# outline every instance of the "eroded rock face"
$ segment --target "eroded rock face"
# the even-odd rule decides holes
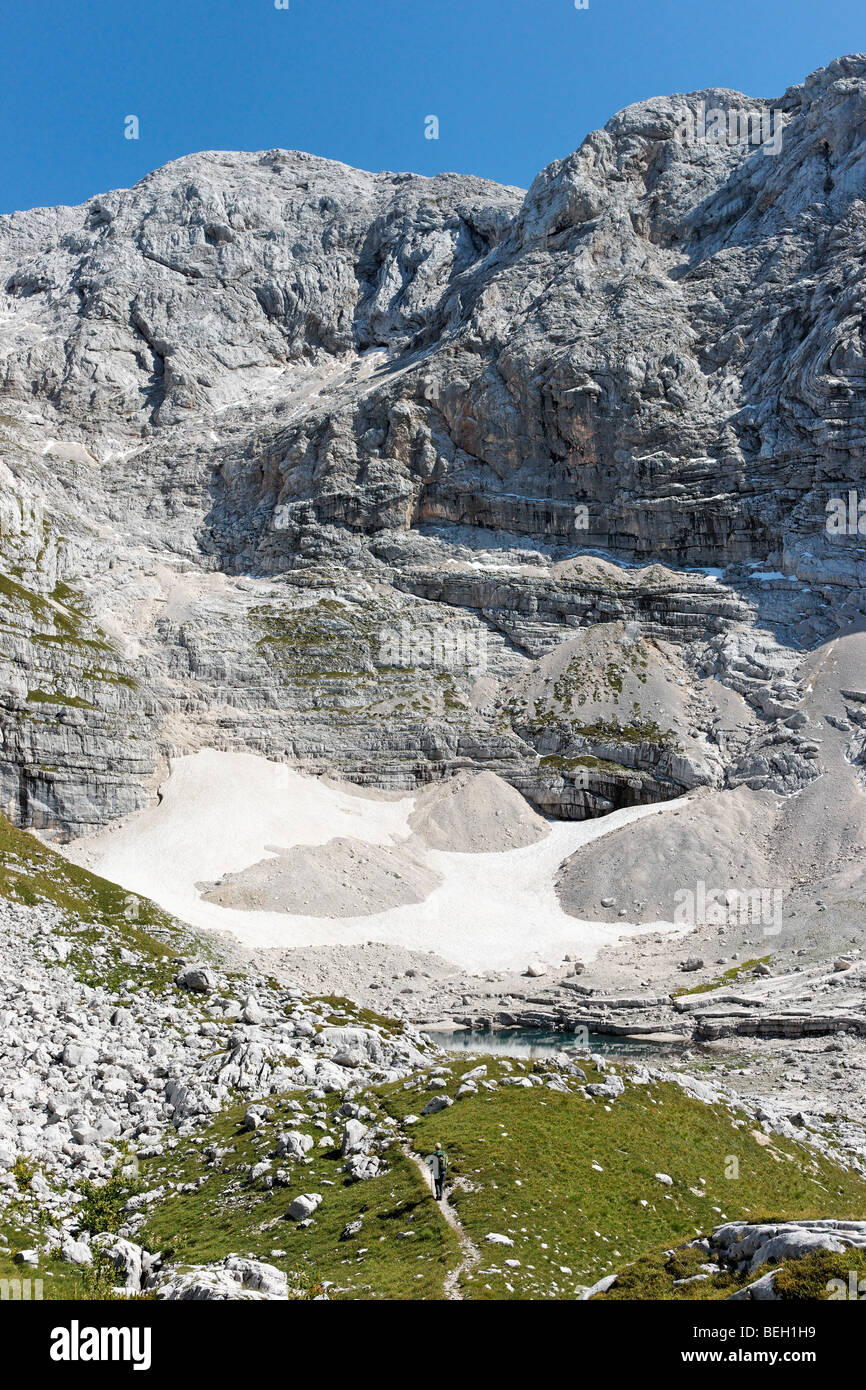
[[[13,350],[3,369],[8,394],[34,394],[59,410],[110,427],[178,424],[191,413],[213,412],[265,390],[288,365],[301,365],[386,344],[392,351],[442,327],[442,300],[451,282],[479,262],[501,238],[521,204],[520,191],[450,174],[431,180],[408,174],[369,174],[304,153],[275,150],[261,154],[207,153],[184,158],[149,175],[132,189],[102,195],[77,208],[40,209],[3,218],[2,259],[6,300],[14,312],[7,338]],[[35,350],[27,336],[35,323],[55,330]]]
[[[803,722],[797,652],[839,631],[838,604],[863,586],[866,536],[826,533],[827,500],[863,483],[865,357],[861,338],[866,58],[842,58],[770,103],[719,90],[630,106],[522,191],[455,175],[368,174],[297,152],[195,154],[76,208],[39,209],[0,218],[0,501],[4,620],[0,633],[0,804],[15,820],[69,837],[138,808],[151,800],[170,755],[206,746],[249,750],[397,790],[481,766],[506,778],[546,814],[583,818],[707,785],[798,792],[822,772],[820,753]],[[784,113],[776,151],[683,138],[688,118],[705,108]],[[611,671],[610,646],[632,650],[628,668]],[[722,581],[682,566],[727,567]],[[852,763],[862,764],[862,738],[854,728]]]
[[[751,1272],[768,1263],[772,1264],[789,1259],[800,1259],[821,1249],[836,1253],[849,1249],[862,1249],[866,1243],[866,1222],[825,1219],[821,1220],[782,1222],[775,1224],[751,1224],[747,1222],[735,1222],[716,1228],[709,1239],[712,1252],[722,1263]]]
[[[241,470],[223,470],[225,514],[249,516],[250,487],[259,501],[288,506],[293,541],[331,521],[366,532],[426,520],[481,526],[686,563],[709,564],[781,554],[800,531],[821,538],[828,478],[860,480],[864,363],[859,335],[863,168],[863,59],[842,59],[773,103],[753,102],[727,90],[640,103],[618,114],[575,153],[540,173],[499,245],[451,287],[440,312],[448,336],[412,364],[397,378],[331,412],[325,433],[316,417],[291,422]],[[778,153],[681,139],[682,121],[702,104],[727,110],[774,107],[786,121]],[[255,554],[280,562],[270,536]],[[586,529],[574,508],[587,505]]]
[[[174,1271],[156,1289],[156,1299],[171,1301],[286,1301],[289,1297],[287,1274],[268,1263],[232,1255],[214,1264],[196,1266],[178,1273]]]
[[[251,1002],[240,1019],[229,995],[230,981],[222,967],[208,967],[214,989],[198,992],[169,978],[160,982],[133,951],[118,947],[107,928],[95,946],[84,945],[91,926],[50,906],[30,907],[0,900],[0,1019],[7,1039],[0,1065],[0,1215],[20,1192],[13,1170],[17,1156],[35,1167],[34,1188],[56,1228],[54,1243],[73,1264],[91,1263],[90,1239],[76,1215],[78,1180],[105,1181],[117,1168],[118,1145],[153,1156],[173,1147],[173,1137],[194,1134],[241,1091],[263,1123],[271,1114],[270,1097],[294,1091],[356,1093],[375,1080],[401,1081],[426,1064],[431,1048],[413,1028],[385,1032],[378,1026],[328,1026],[324,1014],[297,989],[273,989],[250,976]],[[164,1187],[130,1197],[122,1233],[103,1235],[97,1248],[105,1251],[129,1290],[149,1289],[159,1261],[130,1241],[144,1221],[143,1210],[164,1194]],[[82,950],[91,951],[94,966],[107,975],[112,959],[120,960],[135,979],[127,982],[137,1002],[124,1009],[108,984],[87,985],[81,980]],[[315,1142],[304,1127],[277,1135],[273,1157],[298,1169]],[[359,1142],[345,1149],[379,1165],[375,1151],[391,1143],[389,1131],[370,1130],[353,1118],[347,1127]],[[286,1107],[295,1123],[310,1126],[308,1099]],[[257,1288],[244,1264],[235,1271],[244,1288]],[[228,1297],[236,1294],[175,1292],[170,1297]],[[350,1070],[339,1058],[348,1045],[356,1050]],[[219,1150],[211,1148],[205,1161],[219,1162]],[[322,1197],[304,1196],[314,1210]],[[250,1179],[265,1175],[268,1163]]]

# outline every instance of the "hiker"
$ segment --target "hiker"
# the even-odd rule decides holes
[[[443,1188],[448,1166],[448,1158],[441,1144],[437,1142],[434,1153],[430,1155],[428,1162],[433,1175],[435,1196],[438,1201],[443,1199]]]

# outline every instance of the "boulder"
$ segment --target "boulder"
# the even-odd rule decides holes
[[[355,1154],[345,1165],[344,1171],[352,1182],[368,1180],[378,1175],[380,1171],[380,1159],[374,1155]]]
[[[454,1103],[452,1099],[446,1096],[438,1095],[432,1098],[422,1109],[422,1115],[427,1115],[434,1114],[449,1107]]]
[[[215,972],[205,965],[197,964],[188,964],[181,968],[175,978],[175,984],[179,987],[195,993],[209,994],[215,990],[218,982]]]
[[[775,1292],[774,1284],[776,1275],[774,1271],[770,1271],[755,1282],[729,1296],[726,1301],[765,1301],[776,1300],[780,1297]]]
[[[244,1115],[241,1127],[244,1131],[254,1131],[261,1127],[261,1126],[272,1113],[270,1107],[259,1105],[248,1107]]]
[[[302,1159],[314,1145],[313,1137],[300,1131],[293,1130],[280,1135],[277,1141],[276,1152],[278,1157],[287,1157],[295,1159]]]
[[[152,1286],[161,1264],[161,1257],[128,1240],[111,1233],[101,1233],[92,1239],[92,1250],[101,1252],[111,1263],[117,1272],[121,1286],[129,1292],[141,1292]]]
[[[345,1157],[364,1152],[368,1141],[369,1131],[367,1127],[357,1119],[349,1119],[344,1127],[341,1142],[340,1153]]]
[[[587,1301],[597,1294],[605,1292],[615,1284],[617,1279],[617,1274],[611,1274],[604,1277],[591,1286],[583,1289],[579,1296],[578,1301]]]
[[[802,1258],[820,1249],[838,1253],[850,1248],[866,1250],[866,1221],[819,1219],[776,1223],[731,1222],[714,1229],[710,1238],[711,1247],[719,1261],[739,1270],[754,1271],[764,1264]]]
[[[321,1194],[310,1193],[300,1195],[293,1200],[288,1210],[289,1218],[296,1221],[307,1220],[321,1204],[323,1199]]]
[[[92,1066],[97,1062],[98,1052],[93,1048],[75,1041],[70,1041],[65,1046],[60,1060],[64,1066],[75,1068],[82,1068]]]
[[[625,1091],[623,1079],[617,1075],[612,1075],[605,1083],[593,1083],[586,1085],[585,1090],[590,1095],[606,1099],[615,1099]]]
[[[796,1228],[781,1231],[758,1246],[749,1264],[750,1271],[755,1270],[767,1263],[774,1263],[790,1259],[796,1260],[820,1250],[836,1253],[841,1253],[848,1247],[830,1231],[824,1232]]]
[[[60,1256],[62,1261],[81,1267],[92,1266],[93,1258],[90,1246],[83,1241],[77,1240],[68,1237],[63,1240],[60,1250]]]
[[[289,1298],[287,1275],[274,1266],[263,1262],[231,1255],[219,1262],[198,1266],[179,1272],[171,1272],[160,1283],[155,1292],[159,1301],[284,1301]]]

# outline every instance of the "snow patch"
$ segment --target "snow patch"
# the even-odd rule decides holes
[[[171,776],[162,786],[160,803],[95,836],[64,847],[69,857],[131,891],[146,896],[197,928],[230,932],[248,947],[303,947],[376,941],[418,950],[433,950],[465,970],[523,969],[528,951],[552,960],[577,951],[585,961],[623,937],[671,927],[665,923],[638,925],[623,920],[613,924],[583,921],[563,912],[554,889],[561,862],[574,851],[621,826],[668,808],[674,803],[627,808],[595,820],[551,823],[549,834],[536,843],[507,851],[469,854],[425,848],[413,837],[412,846],[442,881],[424,900],[357,917],[335,917],[225,908],[204,899],[198,886],[241,871],[293,845],[323,845],[341,835],[371,844],[394,845],[410,840],[414,796],[392,800],[304,775],[255,755],[209,750],[171,761]]]

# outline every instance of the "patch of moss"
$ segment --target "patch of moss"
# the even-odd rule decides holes
[[[64,695],[57,692],[46,692],[38,689],[27,691],[27,703],[46,704],[85,709],[93,711],[97,709],[95,705],[80,697]]]
[[[632,745],[640,743],[650,743],[675,750],[679,748],[674,731],[670,729],[663,731],[656,721],[640,717],[639,711],[635,711],[631,724],[622,724],[617,720],[597,720],[588,724],[577,724],[572,726],[574,733],[588,738],[602,740],[611,740]]]
[[[353,1025],[368,1028],[377,1028],[387,1035],[400,1035],[403,1030],[402,1025],[393,1019],[382,1015],[370,1009],[361,1007],[344,996],[332,996],[316,996],[314,1002],[325,1005],[330,1011],[330,1015],[325,1021],[330,1025],[335,1024],[349,1026]]]
[[[782,1300],[815,1301],[840,1301],[856,1297],[859,1301],[866,1298],[866,1251],[853,1249],[842,1252],[818,1251],[801,1259],[783,1262],[778,1269],[774,1282],[774,1290]]]
[[[132,690],[137,690],[139,686],[137,681],[131,677],[117,672],[101,669],[95,670],[91,669],[82,672],[82,678],[89,680],[125,686]]]
[[[712,991],[741,979],[748,974],[753,974],[758,966],[768,965],[771,959],[770,955],[761,958],[751,959],[741,963],[711,980],[692,987],[680,989],[672,992],[672,998],[705,993]]]

